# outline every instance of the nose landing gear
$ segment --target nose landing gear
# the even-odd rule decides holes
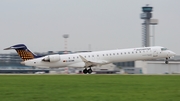
[[[169,63],[168,58],[166,58],[165,63],[166,64],[168,64]]]

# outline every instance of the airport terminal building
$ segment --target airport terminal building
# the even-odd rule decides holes
[[[165,64],[165,59],[156,60],[142,61],[137,61],[125,62],[115,63],[116,66],[121,68],[119,69],[124,72],[120,72],[122,73],[129,74],[180,74],[180,56],[175,56],[174,58],[170,59],[168,64]]]
[[[149,61],[136,61],[135,63],[135,65],[136,63],[135,68],[141,68],[143,74],[180,74],[180,56],[178,56],[174,57],[174,58],[170,60],[168,64],[165,64],[163,60]]]

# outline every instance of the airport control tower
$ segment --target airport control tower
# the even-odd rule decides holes
[[[153,9],[153,7],[151,7],[147,4],[146,6],[142,7],[143,14],[142,12],[140,16],[142,20],[143,18],[144,20],[144,22],[142,24],[142,45],[143,47],[147,47],[151,46],[150,37],[152,37],[153,37],[155,41],[155,36],[153,32],[153,36],[150,35],[150,25],[157,25],[158,21],[157,19],[151,19],[152,17],[152,13],[151,13]]]
[[[144,19],[144,23],[142,23],[142,46],[145,47],[143,46],[147,47],[150,46],[150,29],[149,24],[150,26],[150,20],[152,16],[152,12],[151,14],[153,7],[149,7],[149,5],[144,6],[146,7],[142,7],[143,14],[142,12],[141,15],[141,19]]]

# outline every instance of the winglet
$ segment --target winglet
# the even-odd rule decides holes
[[[79,54],[80,58],[84,61],[82,62],[88,62],[85,58],[80,55]]]
[[[82,60],[85,64],[85,67],[90,67],[94,66],[93,62],[87,60],[83,57],[80,55],[79,55]]]

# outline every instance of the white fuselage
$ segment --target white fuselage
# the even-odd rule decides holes
[[[60,54],[54,55],[48,55],[50,56],[54,56],[57,58],[58,56],[58,61],[42,61],[43,59],[47,57],[48,56],[33,59],[25,61],[22,63],[28,66],[45,67],[85,67],[85,63],[80,56],[82,56],[82,57],[90,62],[96,63],[100,65],[102,65],[110,63],[121,62],[131,61],[142,60],[148,60],[162,58],[167,58],[171,57],[175,55],[175,53],[165,48],[158,46],[154,46],[156,47],[145,47],[139,48],[121,49],[104,51],[90,52],[80,53],[70,54],[58,55]],[[52,59],[54,59],[53,57]]]

